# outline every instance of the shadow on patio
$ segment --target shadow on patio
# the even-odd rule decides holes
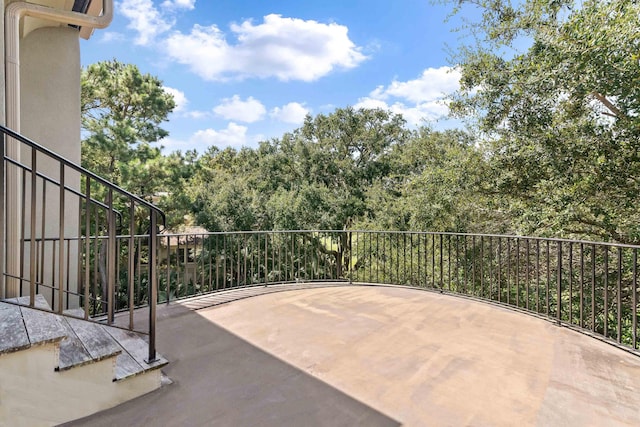
[[[640,375],[640,359],[631,354],[553,323],[481,302],[407,288],[375,286],[368,287],[344,285],[266,294],[194,311],[187,307],[206,306],[207,296],[159,308],[158,346],[171,362],[165,372],[175,383],[162,389],[102,413],[70,424],[75,426],[150,425],[290,426],[501,425],[634,425],[637,421],[640,396],[636,380]]]
[[[213,425],[228,426],[273,426],[294,425],[317,426],[399,426],[398,422],[244,340],[180,304],[160,306],[158,311],[158,346],[164,350],[171,363],[164,371],[174,383],[160,390],[106,411],[67,425],[108,426],[118,425],[137,426],[155,425],[178,426]],[[246,314],[258,321],[253,314]]]

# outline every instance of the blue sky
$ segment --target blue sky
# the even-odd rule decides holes
[[[161,142],[166,151],[195,149],[202,153],[210,145],[225,147],[255,146],[261,140],[279,136],[300,126],[305,114],[329,113],[337,107],[383,107],[403,114],[412,127],[427,121],[439,128],[449,126],[452,122],[435,121],[447,112],[442,96],[456,89],[459,75],[449,62],[449,48],[456,48],[460,35],[453,32],[457,21],[444,22],[450,8],[432,5],[428,0],[258,1],[200,0],[120,0],[116,2],[114,21],[109,28],[95,32],[90,41],[81,41],[82,65],[113,58],[135,64],[144,72],[158,76],[177,99],[178,107],[163,126],[171,135]]]

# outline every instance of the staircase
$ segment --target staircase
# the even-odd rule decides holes
[[[157,266],[158,220],[163,223],[164,213],[155,206],[7,128],[0,125],[0,300],[0,426],[21,426],[54,425],[82,417],[124,402],[160,387],[162,375],[160,369],[168,362],[156,353],[155,344],[156,303],[158,299]]]
[[[0,419],[0,425],[13,426],[53,425],[79,418],[116,405],[159,388],[161,384],[161,368],[169,362],[157,355],[153,362],[149,363],[145,360],[148,344],[144,338],[133,332],[71,317],[75,314],[83,315],[79,310],[70,310],[63,315],[42,311],[51,309],[45,299],[38,294],[34,308],[28,307],[28,298],[16,298],[0,302]]]

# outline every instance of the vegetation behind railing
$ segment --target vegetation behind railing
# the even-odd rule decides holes
[[[195,295],[234,288],[292,282],[337,281],[400,285],[436,290],[490,301],[515,308],[584,330],[632,349],[638,349],[637,325],[638,299],[637,260],[639,246],[516,236],[418,232],[336,231],[269,231],[265,232],[246,232],[161,235],[159,247],[159,301],[163,302]],[[136,295],[145,296],[143,275]]]

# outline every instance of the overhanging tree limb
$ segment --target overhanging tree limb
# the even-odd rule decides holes
[[[616,118],[623,118],[624,114],[608,99],[602,94],[596,91],[591,94],[606,107],[611,113],[602,113]]]

